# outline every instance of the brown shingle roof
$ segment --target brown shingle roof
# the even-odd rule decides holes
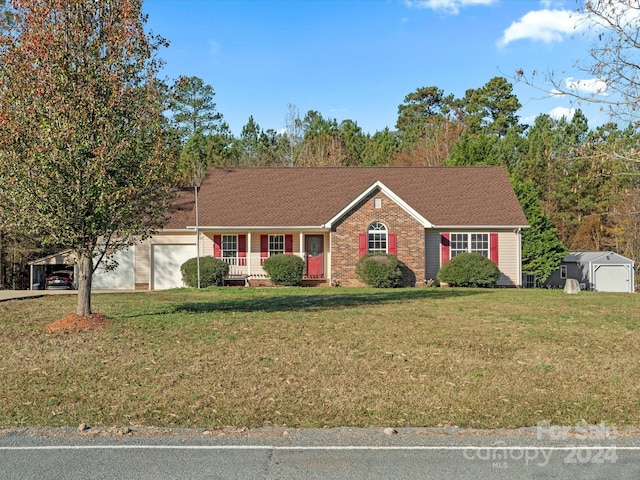
[[[209,169],[200,190],[199,201],[199,225],[205,227],[287,227],[323,225],[347,207],[351,202],[375,183],[379,181],[435,226],[525,226],[527,222],[503,167],[330,167],[308,168],[265,168]],[[164,228],[182,228],[195,225],[195,212],[193,208],[176,211]]]

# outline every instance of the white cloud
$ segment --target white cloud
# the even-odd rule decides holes
[[[405,4],[412,8],[427,9],[448,13],[456,16],[460,11],[461,8],[480,5],[490,5],[495,3],[499,0],[405,0]]]
[[[215,57],[219,55],[221,48],[221,44],[217,41],[213,40],[209,40],[208,42],[210,55]]]
[[[540,0],[540,4],[545,8],[550,9],[556,7],[560,7],[564,5],[565,1],[563,0]]]
[[[521,19],[511,24],[503,33],[502,38],[498,41],[498,45],[505,46],[514,41],[525,39],[537,40],[546,43],[550,43],[556,41],[562,41],[564,37],[580,30],[586,27],[586,23],[581,21],[582,18],[575,12],[571,10],[546,9],[527,12]]]
[[[584,79],[574,80],[571,76],[565,80],[565,84],[568,90],[576,90],[581,92],[585,94],[594,94],[605,96],[607,95],[607,84],[603,80],[595,78],[591,79]]]
[[[573,117],[577,109],[573,108],[561,107],[556,107],[549,112],[549,116],[556,120],[561,120],[564,116],[569,122]]]

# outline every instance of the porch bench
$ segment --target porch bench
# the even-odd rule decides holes
[[[224,286],[236,285],[240,284],[243,286],[248,286],[248,275],[244,274],[231,274],[224,277],[223,282]]]

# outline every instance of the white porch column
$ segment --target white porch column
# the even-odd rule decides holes
[[[300,256],[304,259],[306,258],[306,246],[304,242],[304,232],[300,232],[299,234],[300,244],[300,253],[299,251]]]
[[[246,254],[247,258],[246,257],[247,267],[247,276],[251,276],[252,254],[252,249],[251,247],[252,243],[251,232],[247,232],[247,250]]]
[[[325,247],[325,255],[328,255],[327,264],[328,271],[327,275],[328,283],[329,281],[329,286],[333,286],[332,281],[332,250],[331,239],[332,241],[331,229],[329,229],[328,235],[329,241],[328,243],[329,247],[329,251],[327,252]]]

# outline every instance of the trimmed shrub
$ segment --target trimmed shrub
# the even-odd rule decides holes
[[[211,286],[222,286],[224,283],[224,277],[228,275],[229,269],[229,265],[222,260],[209,256],[200,257],[200,287],[205,288]],[[192,258],[182,264],[181,269],[184,283],[188,286],[194,288],[198,287],[197,264],[197,258]]]
[[[403,270],[404,264],[398,260],[396,256],[382,253],[369,253],[360,258],[356,266],[356,274],[363,283],[375,288],[393,288],[403,286]]]
[[[291,286],[297,286],[302,285],[302,281],[304,273],[305,262],[300,256],[289,254],[276,254],[265,259],[262,266],[265,271],[269,276],[274,285]]]
[[[491,260],[479,253],[463,253],[455,256],[454,258],[443,264],[437,274],[437,280],[442,283],[446,283],[451,286],[462,287],[495,287],[500,276],[500,271],[497,265]]]

